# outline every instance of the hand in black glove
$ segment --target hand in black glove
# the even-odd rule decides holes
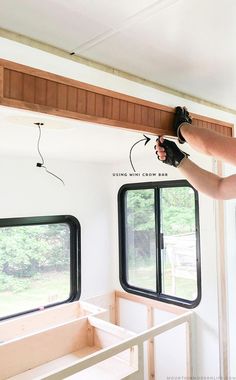
[[[183,144],[186,141],[181,132],[181,126],[183,123],[187,123],[192,124],[192,119],[186,107],[182,107],[178,106],[175,110],[175,114],[173,128],[175,134],[178,138],[179,143]]]
[[[162,161],[163,163],[176,167],[176,168],[180,166],[183,160],[185,160],[189,155],[178,148],[178,146],[173,142],[168,140],[164,140],[162,137],[159,139],[157,139],[157,143],[155,146],[157,156],[158,154],[158,159]]]

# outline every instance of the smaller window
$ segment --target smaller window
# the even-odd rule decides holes
[[[120,281],[123,288],[128,292],[191,308],[197,306],[201,298],[200,246],[198,207],[198,194],[187,181],[167,181],[152,183],[130,184],[122,186],[118,194],[119,216],[119,239],[120,261]]]
[[[80,294],[80,226],[78,221],[75,217],[69,216],[46,216],[44,217],[14,218],[8,219],[0,219],[0,319],[3,319],[52,306],[54,305],[72,301],[79,298]]]

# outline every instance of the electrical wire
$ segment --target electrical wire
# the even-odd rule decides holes
[[[63,185],[65,185],[64,181],[58,176],[50,171],[49,171],[45,165],[45,162],[42,154],[40,150],[40,143],[42,134],[41,127],[45,123],[40,123],[38,122],[33,124],[37,125],[39,130],[39,134],[37,144],[37,150],[42,162],[39,162],[35,165],[38,167],[44,168],[47,173],[51,175],[57,179],[62,182]]]

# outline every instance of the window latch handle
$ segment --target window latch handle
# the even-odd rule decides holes
[[[160,233],[160,248],[163,249],[164,249],[164,233]]]

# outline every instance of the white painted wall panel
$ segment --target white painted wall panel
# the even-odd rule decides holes
[[[48,160],[48,169],[63,178],[65,186],[44,171],[35,166],[35,161],[30,158],[20,158],[16,157],[8,158],[0,156],[1,185],[0,190],[0,218],[13,217],[71,214],[79,220],[81,228],[82,294],[82,299],[95,295],[109,292],[111,288],[112,275],[111,271],[110,236],[111,230],[108,216],[110,212],[107,200],[106,170],[102,167],[97,165],[81,164],[74,162],[67,162],[56,160]]]

